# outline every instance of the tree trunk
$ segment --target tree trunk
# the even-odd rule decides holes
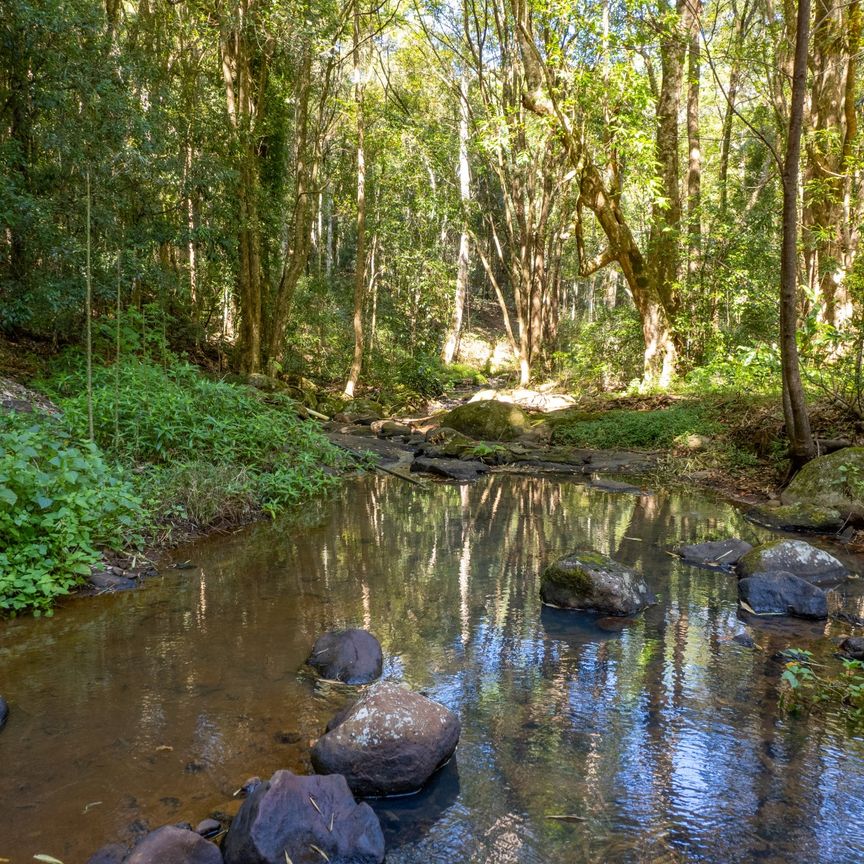
[[[848,208],[844,206],[851,196],[853,143],[857,133],[857,123],[855,101],[857,55],[861,36],[861,15],[858,0],[846,5],[834,0],[816,0],[813,34],[812,64],[813,72],[807,142],[807,164],[804,186],[803,224],[808,284],[820,299],[819,319],[840,328],[852,317],[852,300],[846,281],[854,260],[855,248],[849,241],[851,235]]]
[[[700,133],[700,25],[701,3],[697,0],[693,13],[688,51],[688,89],[687,112],[688,150],[689,155],[687,183],[688,257],[688,276],[692,288],[701,266],[701,179],[702,163]]]
[[[354,353],[344,392],[346,398],[353,398],[361,371],[364,347],[363,326],[363,310],[366,282],[365,278],[366,264],[365,238],[366,228],[366,207],[365,192],[366,176],[365,153],[364,92],[360,59],[360,23],[359,0],[354,0],[354,11],[353,40],[356,124],[357,138],[357,187],[356,252],[355,263],[353,329],[354,333]]]
[[[445,365],[452,363],[458,352],[468,285],[470,245],[468,217],[468,209],[470,205],[470,171],[468,151],[468,87],[467,76],[463,74],[460,85],[459,162],[460,199],[462,208],[462,227],[459,245],[453,314],[442,352],[441,358]]]
[[[783,173],[783,197],[780,304],[780,333],[783,388],[783,404],[792,466],[795,470],[815,456],[815,450],[800,373],[797,343],[797,257],[799,166],[806,83],[810,14],[810,0],[798,0],[797,22],[790,113],[786,152]]]

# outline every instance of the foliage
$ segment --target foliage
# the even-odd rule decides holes
[[[97,443],[126,465],[145,466],[141,481],[153,512],[163,521],[178,518],[204,527],[220,520],[236,524],[257,511],[275,514],[334,483],[324,467],[342,465],[340,453],[323,437],[316,424],[299,420],[293,400],[277,392],[265,396],[247,387],[205,377],[194,367],[169,356],[166,367],[151,361],[132,359],[110,367],[94,369],[94,423]],[[82,435],[87,426],[87,402],[81,370],[76,369],[55,376],[47,385],[57,397],[72,428]]]
[[[58,421],[38,415],[0,414],[0,557],[0,611],[15,614],[29,609],[50,614],[50,604],[90,574],[90,568],[98,559],[97,547],[106,546],[115,549],[139,539],[145,513],[141,501],[122,472],[109,468],[98,448],[89,442],[78,443]]]
[[[699,408],[687,405],[652,411],[610,410],[593,419],[579,419],[555,424],[553,439],[554,443],[601,448],[663,448],[673,446],[679,438],[692,434],[710,435],[717,431],[717,424]]]
[[[825,667],[814,663],[812,651],[793,649],[786,652],[787,660],[781,679],[780,703],[787,711],[795,712],[823,707],[832,707],[841,711],[851,720],[857,722],[864,721],[864,664],[859,660],[842,658],[842,672],[835,676],[823,671]]]

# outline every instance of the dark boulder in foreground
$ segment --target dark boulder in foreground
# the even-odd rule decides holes
[[[860,637],[847,637],[841,644],[839,649],[841,654],[850,659],[857,660],[864,660],[864,638]]]
[[[317,741],[311,752],[313,766],[319,774],[343,774],[354,793],[363,796],[382,796],[414,792],[421,788],[437,769],[452,756],[459,739],[460,725],[458,718],[446,708],[397,683],[383,682],[373,688],[351,708],[338,724]]]
[[[489,467],[478,461],[470,461],[448,458],[433,458],[424,456],[416,458],[411,466],[411,472],[420,472],[433,474],[438,476],[463,482],[467,482],[475,480],[481,475],[489,471]]]
[[[298,776],[287,770],[279,770],[244,801],[227,834],[223,846],[224,864],[285,864],[286,858],[294,864],[322,864],[325,860],[335,864],[382,864],[385,854],[384,838],[378,818],[366,803],[357,804],[343,776]]]
[[[9,714],[9,708],[8,704],[4,698],[0,695],[0,729],[1,731],[7,721]]]
[[[685,562],[693,565],[715,568],[733,568],[742,557],[753,549],[752,544],[737,538],[730,538],[725,540],[711,541],[698,544],[682,545],[676,551]]]
[[[636,614],[656,600],[639,573],[602,554],[591,550],[579,550],[560,559],[545,569],[541,575],[541,598],[544,603],[561,608],[599,612],[605,615],[627,616]]]
[[[757,573],[780,572],[790,573],[811,583],[818,584],[837,582],[848,576],[848,572],[843,564],[829,553],[802,540],[778,540],[755,548],[740,559],[737,565],[738,577],[745,578]]]
[[[807,581],[787,572],[756,573],[738,581],[739,598],[746,603],[756,614],[779,614],[805,618],[823,619],[828,616],[827,596],[826,592]]]
[[[336,680],[353,685],[367,684],[380,677],[383,666],[383,656],[379,641],[370,633],[361,629],[348,629],[325,633],[316,640],[307,663],[325,679]]]
[[[222,864],[222,856],[218,847],[191,830],[174,826],[165,826],[146,835],[135,847],[131,853],[125,860],[125,864]]]

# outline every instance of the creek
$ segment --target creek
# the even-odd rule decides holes
[[[769,536],[729,505],[701,493],[614,494],[559,478],[493,474],[471,485],[418,487],[390,478],[366,476],[291,518],[196,542],[175,552],[192,570],[167,569],[138,591],[67,602],[52,619],[22,619],[0,624],[0,688],[13,710],[0,739],[0,858],[23,864],[40,852],[80,864],[98,847],[167,823],[196,822],[215,811],[236,813],[234,793],[250,775],[268,776],[279,767],[309,773],[309,747],[332,715],[352,699],[351,688],[318,681],[303,665],[317,634],[335,627],[366,626],[382,641],[386,677],[402,680],[457,712],[463,733],[455,759],[416,797],[373,802],[386,834],[389,864],[580,864],[584,862],[859,862],[864,860],[864,736],[832,712],[790,718],[777,709],[777,685],[782,667],[771,655],[790,645],[822,651],[843,631],[835,622],[741,621],[733,575],[686,566],[668,552],[677,543],[736,535],[752,541]],[[537,594],[542,565],[580,546],[590,546],[642,571],[660,601],[632,622],[542,608]],[[758,651],[732,640],[748,628]],[[846,602],[863,612],[856,582]],[[846,558],[859,573],[863,562]]]

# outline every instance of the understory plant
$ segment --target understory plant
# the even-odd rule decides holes
[[[824,666],[814,662],[812,651],[794,649],[786,652],[787,661],[781,678],[780,703],[786,711],[797,712],[832,706],[857,723],[864,721],[864,663],[859,660],[842,658],[842,669],[838,675],[831,675]]]
[[[139,540],[145,514],[141,501],[122,471],[108,465],[97,447],[89,442],[75,441],[60,421],[40,414],[0,414],[0,599],[0,612],[13,615],[29,609],[36,614],[49,613],[52,602],[87,577],[103,546],[116,549]]]

